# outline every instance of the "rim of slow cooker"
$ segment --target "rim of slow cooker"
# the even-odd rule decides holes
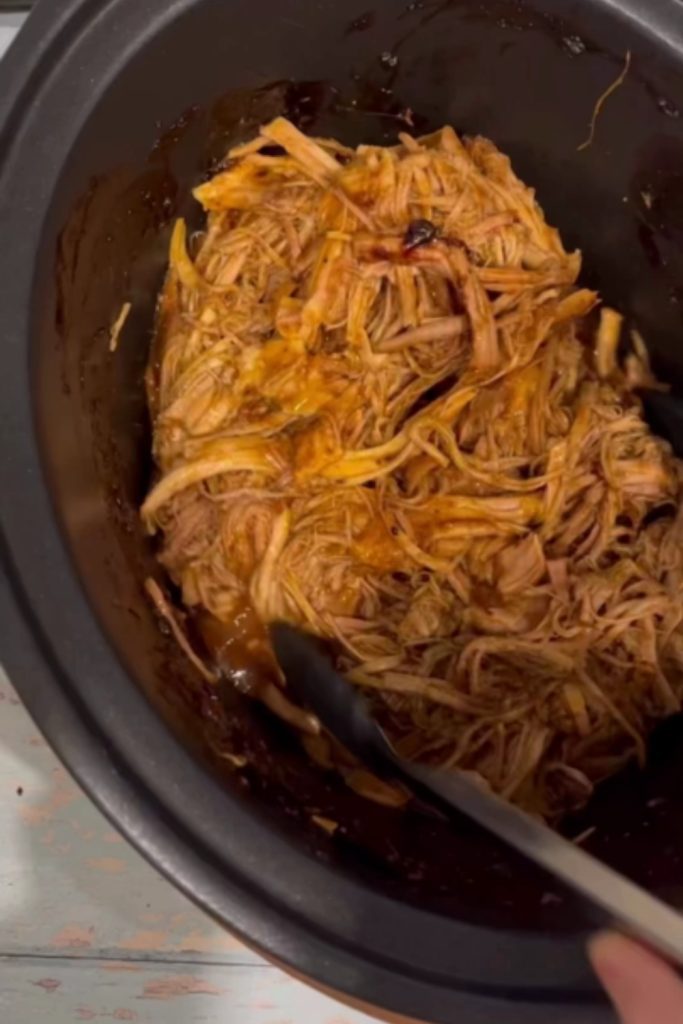
[[[0,254],[0,302],[3,312],[5,379],[14,382],[0,409],[0,479],[5,499],[0,510],[1,554],[6,572],[0,590],[3,629],[1,653],[22,697],[57,752],[94,801],[144,855],[191,898],[260,950],[333,988],[371,1003],[415,1016],[447,1020],[476,1007],[482,1020],[501,1021],[501,998],[524,1002],[524,1022],[546,1021],[550,1003],[558,1024],[576,1019],[570,1001],[593,994],[576,936],[484,929],[398,903],[299,853],[284,837],[254,818],[208,775],[172,735],[120,663],[86,597],[57,522],[42,462],[32,398],[31,366],[26,349],[35,331],[35,311],[31,311],[35,256],[64,161],[96,99],[82,65],[65,104],[50,84],[66,75],[75,60],[98,66],[104,82],[125,64],[127,51],[195,1],[185,0],[165,5],[115,0],[41,0],[0,70],[0,226],[4,237],[18,240]],[[127,5],[126,45],[116,45],[104,23]],[[52,125],[51,162],[41,161],[34,142],[46,123]],[[355,936],[347,915],[357,899],[363,902],[365,932]],[[449,954],[454,947],[460,949],[459,977],[454,977]],[[605,1021],[604,1012],[595,1005],[590,1020]],[[660,0],[662,20],[673,6]],[[305,893],[306,916],[296,905]],[[486,981],[495,965],[498,984]],[[228,809],[231,823],[216,825]],[[259,849],[258,871],[249,858]],[[351,926],[342,940],[340,920]],[[95,674],[99,677],[97,692],[89,685]],[[49,120],[50,102],[60,114]],[[264,870],[264,858],[275,870]]]

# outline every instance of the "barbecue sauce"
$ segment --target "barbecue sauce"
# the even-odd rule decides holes
[[[280,718],[295,728],[308,735],[315,736],[320,732],[320,725],[314,716],[293,704],[283,691],[284,680],[273,654],[266,630],[252,606],[245,601],[228,624],[205,610],[199,611],[196,621],[197,628],[211,660],[222,679],[229,682],[247,695],[261,702]]]

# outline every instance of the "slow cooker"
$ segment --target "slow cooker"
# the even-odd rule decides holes
[[[350,144],[392,142],[408,110],[417,133],[450,123],[460,132],[486,134],[510,157],[570,246],[583,249],[586,280],[639,325],[662,379],[683,386],[683,7],[680,0],[140,0],[41,0],[0,69],[0,540],[2,551],[0,655],[27,706],[61,758],[114,824],[176,885],[253,947],[302,976],[364,1006],[443,1024],[605,1024],[613,1018],[592,977],[583,949],[596,920],[571,895],[465,820],[442,821],[414,809],[403,813],[369,804],[309,762],[295,739],[251,700],[227,688],[220,696],[195,673],[163,630],[144,593],[144,578],[158,569],[137,513],[151,473],[143,378],[171,227],[178,214],[199,224],[190,192],[231,145],[282,112],[308,132],[335,135]],[[642,774],[630,770],[603,788],[586,811],[564,826],[569,835],[587,834],[587,848],[668,900],[683,903],[683,764],[671,741]],[[599,114],[592,146],[581,149],[598,98],[617,77],[631,53],[629,73]],[[133,307],[116,352],[109,351],[109,330],[125,301]],[[320,816],[339,824],[332,836],[317,826]]]

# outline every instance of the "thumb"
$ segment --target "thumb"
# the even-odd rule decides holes
[[[607,991],[624,1024],[683,1024],[683,983],[674,970],[643,947],[617,934],[603,933],[589,943],[589,955],[593,966],[600,980]]]

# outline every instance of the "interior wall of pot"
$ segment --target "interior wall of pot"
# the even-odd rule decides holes
[[[123,57],[118,77],[94,88],[92,113],[63,173],[35,272],[35,305],[43,311],[32,342],[36,412],[55,505],[81,579],[113,647],[174,732],[237,794],[308,850],[400,897],[484,923],[521,927],[570,927],[581,919],[574,903],[465,822],[446,824],[415,812],[403,814],[369,804],[308,763],[295,739],[246,699],[228,691],[225,707],[181,655],[150,606],[143,587],[146,576],[161,577],[137,513],[151,474],[143,379],[172,222],[179,213],[200,224],[190,193],[232,143],[253,135],[259,124],[283,112],[308,132],[336,135],[348,144],[395,142],[397,131],[425,132],[448,122],[461,132],[486,134],[511,155],[520,176],[537,187],[539,200],[570,246],[584,249],[585,280],[626,312],[648,340],[660,373],[682,384],[683,220],[683,76],[672,58],[670,63],[599,3],[572,3],[572,21],[561,22],[562,3],[522,7],[516,3],[331,2],[198,0]],[[671,810],[670,769],[614,786],[611,797],[570,827],[599,826],[591,841],[600,853],[668,893],[678,878],[683,814]],[[631,50],[631,71],[598,118],[593,145],[580,151],[598,98],[621,71]],[[110,328],[125,301],[133,305],[115,353],[109,350]],[[333,839],[312,822],[316,814],[341,824]],[[246,756],[244,770],[226,753]]]

